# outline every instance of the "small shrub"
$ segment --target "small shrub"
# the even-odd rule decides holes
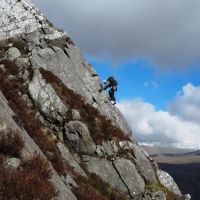
[[[19,132],[9,129],[11,130],[4,131],[6,130],[1,130],[0,133],[0,150],[1,154],[5,154],[11,156],[19,158],[21,154],[21,150],[22,150],[24,146],[24,142],[22,138],[19,133]]]
[[[51,176],[51,169],[50,171],[48,164],[41,157],[37,155],[30,160],[24,163],[23,164],[23,169],[21,170],[15,170],[1,167],[0,170],[0,196],[2,199],[11,200],[31,200],[36,199],[45,200],[49,200],[56,196],[56,193],[52,185],[48,180]]]
[[[0,166],[3,164],[7,157],[5,154],[0,153]]]
[[[49,167],[48,161],[44,161],[44,160],[41,156],[37,155],[35,156],[33,156],[30,160],[23,162],[22,167],[23,167],[23,171],[27,171],[27,172],[31,171],[31,172],[36,174],[42,179],[50,179],[52,174],[52,170]]]
[[[17,68],[15,63],[12,61],[7,60],[3,60],[2,63],[2,65],[3,63],[6,69],[8,74],[15,75],[17,75],[19,72],[18,68]]]
[[[23,54],[27,54],[28,52],[28,48],[26,42],[22,40],[15,40],[15,39],[11,42],[13,43],[13,47],[15,47]]]

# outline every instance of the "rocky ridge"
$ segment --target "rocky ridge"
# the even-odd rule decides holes
[[[6,170],[13,168],[17,171],[23,168],[23,162],[35,155],[40,155],[43,160],[47,161],[51,174],[50,182],[55,190],[54,199],[64,200],[85,199],[134,199],[143,200],[187,199],[181,193],[178,187],[169,174],[159,170],[156,164],[137,144],[126,121],[117,108],[110,103],[106,92],[99,93],[100,81],[95,69],[85,61],[81,53],[67,34],[53,26],[29,0],[2,0],[0,7],[0,41],[0,90],[0,134],[2,135],[12,130],[17,130],[17,134],[21,135],[25,146],[21,149],[19,158],[14,157],[9,151],[0,153],[0,164]]]

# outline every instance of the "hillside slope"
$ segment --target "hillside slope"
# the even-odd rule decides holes
[[[57,199],[62,200],[91,199],[116,199],[146,199],[188,199],[181,194],[177,185],[168,174],[158,169],[156,163],[140,148],[132,137],[130,129],[126,121],[117,108],[111,104],[105,91],[98,93],[100,80],[93,67],[85,61],[80,51],[66,33],[53,27],[34,5],[27,0],[2,0],[0,7],[0,62],[0,163],[1,167],[0,174],[2,182],[0,186],[1,199]]]

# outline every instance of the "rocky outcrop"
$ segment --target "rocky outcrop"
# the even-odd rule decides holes
[[[2,0],[0,7],[0,25],[1,29],[0,34],[1,43],[0,48],[0,75],[2,95],[0,91],[0,129],[17,129],[25,142],[21,160],[16,158],[9,158],[4,162],[5,166],[18,170],[21,161],[39,153],[49,164],[52,171],[51,181],[57,192],[54,198],[60,200],[75,200],[78,195],[85,195],[80,191],[75,193],[73,188],[88,188],[86,192],[95,195],[101,195],[110,200],[109,192],[101,191],[103,186],[99,190],[98,183],[90,178],[97,174],[101,183],[107,186],[113,195],[117,195],[116,190],[125,196],[124,199],[167,200],[167,194],[159,188],[152,190],[145,188],[149,184],[155,184],[159,185],[159,181],[169,190],[175,194],[181,196],[178,188],[169,176],[153,167],[149,156],[143,152],[132,137],[130,128],[118,109],[110,103],[108,96],[105,91],[99,92],[100,80],[94,68],[86,62],[80,51],[74,44],[68,35],[62,31],[53,27],[34,5],[29,0]],[[42,75],[41,69],[46,72],[46,76]],[[105,131],[110,137],[103,137]],[[112,196],[112,198],[123,200],[122,196],[117,198]]]
[[[181,192],[180,191],[180,190],[177,185],[174,181],[172,177],[166,172],[161,170],[160,169],[157,173],[158,178],[161,184],[165,186],[168,189],[174,193],[179,196],[182,196]]]
[[[35,70],[34,73],[32,80],[29,84],[29,94],[33,100],[37,107],[43,115],[47,119],[51,121],[57,121],[62,122],[64,116],[68,109],[62,102],[59,97],[58,97],[50,84],[46,83],[44,79],[42,79],[42,75],[40,74],[39,70]]]

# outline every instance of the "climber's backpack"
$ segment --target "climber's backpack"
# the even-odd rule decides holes
[[[106,80],[109,81],[111,86],[117,86],[118,83],[117,80],[114,79],[114,77],[110,77]]]

